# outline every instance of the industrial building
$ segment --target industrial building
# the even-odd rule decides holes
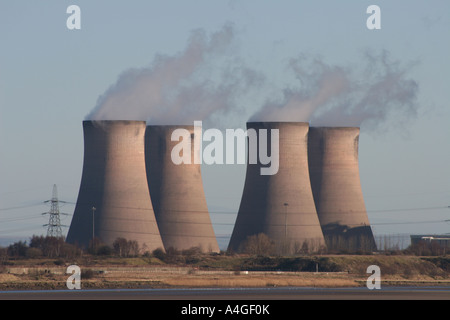
[[[78,198],[66,241],[84,247],[90,246],[93,238],[97,239],[107,245],[111,246],[117,238],[124,238],[130,241],[136,241],[143,252],[160,248],[164,248],[155,217],[149,193],[146,175],[144,142],[146,127],[146,121],[83,121],[84,141],[84,162]]]
[[[94,238],[110,246],[118,238],[137,241],[142,251],[151,251],[157,248],[183,250],[198,247],[203,252],[218,252],[219,248],[210,217],[204,191],[200,164],[195,162],[183,163],[174,163],[171,157],[176,145],[183,139],[190,144],[189,159],[199,159],[199,144],[194,143],[196,128],[190,125],[148,125],[143,121],[84,121],[84,162],[78,199],[66,241],[88,248]],[[247,163],[245,181],[238,213],[227,250],[235,252],[243,252],[250,237],[263,234],[272,242],[274,254],[288,254],[317,252],[326,248],[329,252],[336,251],[374,251],[376,247],[366,210],[361,187],[358,161],[359,127],[311,127],[305,122],[247,122],[247,132],[252,131],[256,144],[247,145],[248,156],[253,160]],[[276,174],[262,174],[264,169],[274,165],[266,163],[268,158],[275,159],[276,152]],[[183,130],[184,134],[173,140],[172,133],[177,129]],[[268,138],[272,130],[276,130],[279,138],[274,140]],[[267,150],[262,150],[261,142],[267,143]]]
[[[290,254],[302,251],[314,252],[324,248],[325,243],[316,210],[310,182],[307,151],[309,123],[300,122],[248,122],[246,128],[257,131],[257,139],[261,140],[261,135],[273,129],[279,130],[279,139],[276,143],[279,151],[279,171],[273,175],[262,175],[260,169],[265,166],[259,161],[255,164],[247,164],[245,183],[238,213],[228,248],[231,251],[238,252],[242,251],[247,239],[252,236],[264,233],[274,244],[276,252],[282,254]],[[269,142],[268,149],[269,154],[274,147]],[[258,155],[260,146],[258,142]]]
[[[172,133],[176,130],[182,130],[183,135],[180,139],[186,139],[186,145],[190,145],[190,160],[199,157],[200,150],[194,148],[194,126],[184,126],[148,125],[146,131],[146,136],[145,140],[147,180],[155,215],[163,242],[166,249],[173,248],[179,250],[189,249],[193,247],[200,248],[202,252],[220,252],[210,217],[204,192],[200,165],[193,162],[174,164],[171,154],[177,144],[182,143],[176,139],[172,142]]]
[[[360,181],[358,153],[360,128],[356,127],[310,127],[308,141],[308,157],[312,191],[318,216],[327,245],[328,250],[349,251],[372,251],[377,249],[367,214]]]
[[[439,245],[442,248],[450,248],[450,234],[444,235],[437,235],[433,234],[435,235],[410,235],[411,243],[411,245],[416,245],[420,243],[435,244]]]

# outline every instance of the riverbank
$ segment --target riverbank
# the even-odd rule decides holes
[[[429,257],[374,255],[333,255],[286,257],[269,257],[238,255],[200,255],[181,261],[164,262],[153,257],[117,258],[103,257],[99,258],[85,257],[72,261],[45,259],[25,259],[11,260],[3,264],[0,269],[0,290],[67,289],[67,280],[71,275],[67,269],[69,265],[76,265],[80,267],[81,288],[88,289],[138,288],[200,288],[211,287],[232,288],[241,287],[245,288],[260,287],[307,287],[330,288],[366,286],[367,280],[372,274],[366,270],[369,265],[377,265],[380,269],[381,285],[450,286],[450,257]]]

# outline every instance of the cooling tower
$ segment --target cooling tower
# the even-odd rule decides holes
[[[194,145],[200,145],[194,143],[194,126],[163,126],[147,125],[145,142],[146,148],[147,179],[156,219],[164,245],[166,249],[173,248],[179,250],[189,249],[195,247],[200,248],[202,252],[219,252],[219,248],[211,222],[204,192],[200,164],[194,164],[194,154],[200,155],[199,148],[194,149]],[[174,164],[171,156],[172,150],[177,146],[189,146],[187,155],[191,163]],[[177,129],[185,135],[181,138],[171,139],[172,132]]]
[[[146,176],[144,142],[146,123],[139,121],[83,121],[84,137],[84,162],[81,183],[77,202],[69,231],[67,237],[67,242],[74,243],[87,247],[90,243],[93,237],[108,245],[112,245],[117,238],[122,238],[138,242],[141,251],[152,251],[163,246],[150,199]]]
[[[247,251],[245,246],[249,245],[249,237],[264,233],[273,242],[276,253],[287,254],[306,251],[313,252],[323,248],[325,244],[315,207],[309,179],[307,152],[308,123],[296,122],[248,122],[247,131],[253,129],[257,131],[258,147],[258,154],[260,147],[259,143],[264,132],[258,130],[266,128],[269,136],[271,129],[279,129],[278,147],[279,151],[279,171],[273,175],[261,175],[260,169],[263,165],[259,162],[255,164],[248,163],[245,182],[241,202],[229,245],[229,250],[237,252]],[[274,146],[270,144],[271,139],[267,137],[269,154]],[[249,138],[249,148],[251,142]]]
[[[309,168],[313,193],[317,211],[327,245],[329,250],[364,251],[377,250],[366,210],[360,181],[358,155],[359,137],[360,129],[356,127],[311,127],[309,133]]]

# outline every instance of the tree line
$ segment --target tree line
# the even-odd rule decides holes
[[[128,240],[124,238],[117,238],[111,246],[106,245],[97,239],[92,242],[87,249],[82,249],[76,245],[67,243],[63,237],[41,236],[33,235],[29,242],[25,241],[18,241],[6,247],[0,247],[0,259],[3,260],[10,258],[38,258],[42,257],[49,258],[73,258],[84,254],[117,256],[122,257],[131,257],[141,255],[142,251],[137,242],[133,240]]]
[[[193,262],[189,260],[199,256],[200,248],[193,248],[186,250],[179,251],[172,248],[165,250],[161,248],[149,252],[139,246],[137,241],[121,238],[117,238],[111,246],[102,243],[99,239],[95,239],[91,243],[88,248],[84,249],[72,244],[67,243],[63,237],[40,236],[33,235],[28,244],[27,241],[18,241],[6,247],[0,247],[0,263],[12,258],[56,258],[67,259],[79,257],[85,254],[100,256],[135,257],[140,256],[152,256],[157,258],[166,263],[176,263],[181,261],[188,262]],[[280,247],[272,240],[264,234],[259,234],[248,237],[239,250],[240,253],[245,254],[261,256],[284,255],[336,254],[371,254],[367,251],[348,252],[347,250],[328,250],[324,249],[316,250],[311,250],[310,244],[305,242],[301,245],[295,246],[284,244]],[[393,254],[400,254],[426,256],[436,256],[448,254],[450,249],[435,242],[422,241],[403,249],[388,249],[382,250],[378,249],[378,253]]]

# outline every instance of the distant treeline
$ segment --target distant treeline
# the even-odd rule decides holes
[[[87,254],[97,256],[136,257],[141,256],[154,257],[166,263],[173,263],[177,264],[189,262],[193,259],[202,255],[200,248],[193,248],[186,250],[178,250],[171,248],[164,250],[162,248],[154,250],[151,252],[145,251],[140,247],[136,241],[118,238],[113,242],[112,246],[107,245],[96,239],[90,244],[88,248],[81,248],[75,245],[67,243],[63,237],[37,236],[35,235],[31,237],[29,242],[25,241],[18,241],[6,247],[0,247],[0,263],[16,258],[54,258],[69,259],[82,256]],[[343,246],[342,250],[327,250],[325,248],[318,252],[309,250],[309,246],[305,243],[301,246],[293,247],[297,249],[292,253],[292,246],[287,246],[286,252],[280,254],[271,240],[263,234],[259,234],[248,238],[241,248],[240,253],[255,256],[299,256],[335,254],[373,254],[374,252],[363,250],[355,252],[349,252]],[[378,249],[378,253],[394,255],[441,256],[449,253],[449,248],[442,246],[435,242],[422,241],[415,244],[411,245],[404,249],[386,249],[382,250]],[[233,252],[226,252],[226,254],[233,254]]]
[[[25,241],[18,241],[4,248],[0,247],[0,259],[11,258],[37,258],[41,257],[52,258],[73,258],[84,254],[99,255],[111,255],[122,257],[129,257],[142,255],[137,242],[118,237],[113,243],[112,247],[101,243],[98,239],[94,239],[90,246],[85,250],[75,245],[67,243],[63,237],[39,236],[33,235],[28,243]]]

